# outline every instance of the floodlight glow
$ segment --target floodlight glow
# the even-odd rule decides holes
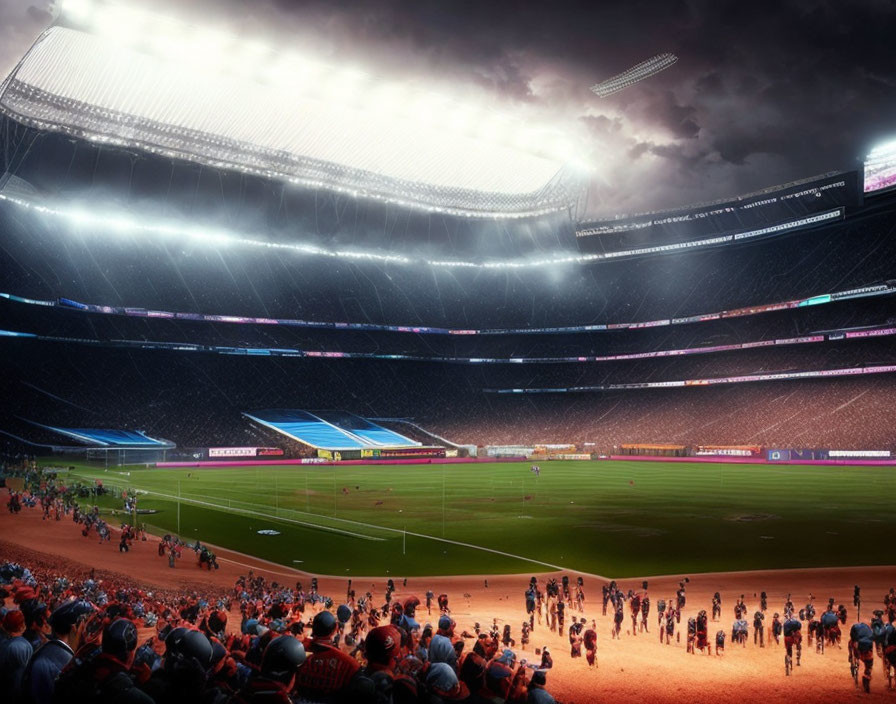
[[[476,122],[478,115],[477,111],[472,106],[464,105],[454,107],[449,123],[456,131],[463,132],[471,130]]]
[[[347,98],[356,98],[355,94],[358,89],[365,78],[365,74],[359,70],[354,68],[345,68],[325,77],[320,87],[323,92],[330,96],[344,96]]]
[[[606,253],[583,254],[560,252],[537,259],[495,260],[474,261],[422,259],[387,253],[328,249],[312,244],[293,242],[275,242],[255,236],[221,230],[206,230],[202,228],[185,226],[170,222],[124,219],[120,214],[104,214],[95,210],[87,211],[76,208],[54,208],[0,192],[0,201],[5,201],[44,214],[63,218],[90,232],[113,230],[119,233],[124,225],[130,231],[158,235],[183,237],[223,245],[241,245],[296,252],[304,254],[341,259],[404,264],[424,264],[443,268],[521,269],[616,260],[624,258],[682,252],[705,247],[736,243],[751,239],[789,233],[800,229],[842,220],[845,215],[843,207],[745,232],[674,243]]]
[[[214,71],[218,71],[226,64],[229,39],[227,35],[215,30],[207,30],[198,34],[193,42],[183,42],[187,47],[196,47],[191,53],[192,62],[194,66]]]
[[[408,107],[409,116],[413,119],[428,124],[433,124],[440,121],[443,117],[444,111],[448,109],[445,99],[432,94],[420,94],[412,101]]]
[[[299,62],[296,56],[289,54],[276,59],[263,74],[263,77],[266,82],[276,86],[287,86],[292,89],[300,79]]]
[[[875,146],[869,153],[868,158],[870,159],[893,153],[896,153],[896,140],[891,140]]]
[[[93,10],[93,3],[89,0],[66,0],[62,5],[62,13],[76,22],[85,22],[89,20]]]
[[[494,115],[489,115],[480,121],[477,127],[476,133],[478,138],[490,141],[499,139],[505,132],[503,131],[507,124],[498,116]]]
[[[148,13],[112,8],[91,26],[102,36],[55,24],[37,41],[0,92],[0,113],[24,125],[98,143],[290,182],[300,186],[360,196],[400,205],[473,217],[532,217],[573,207],[585,185],[563,170],[564,163],[532,139],[516,138],[516,121],[501,115],[485,119],[476,106],[458,105],[450,98],[393,84],[383,89],[360,69],[325,67],[294,53],[277,54],[264,43],[242,40],[213,28],[196,28]]]
[[[864,162],[864,182],[863,189],[865,193],[892,188],[896,185],[896,139],[878,145],[870,151]]]
[[[384,120],[390,120],[406,108],[410,98],[408,93],[403,85],[395,83],[383,83],[370,92],[367,102],[371,113],[378,116]]]

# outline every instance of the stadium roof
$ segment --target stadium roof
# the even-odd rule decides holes
[[[583,187],[582,174],[564,165],[574,154],[562,135],[397,84],[386,84],[344,67],[323,67],[309,59],[139,12],[104,6],[94,19],[65,17],[44,32],[0,87],[0,111],[23,124],[91,140],[293,182],[303,186],[333,190],[443,212],[482,217],[527,217],[573,207]]]

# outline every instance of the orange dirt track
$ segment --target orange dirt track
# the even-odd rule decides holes
[[[655,603],[660,598],[671,599],[682,576],[648,577],[651,602],[650,634],[628,635],[628,609],[621,641],[610,640],[611,617],[600,615],[600,580],[585,574],[586,618],[598,621],[598,667],[590,671],[584,659],[571,660],[568,641],[537,625],[527,652],[514,648],[520,656],[539,662],[533,648],[548,645],[554,657],[554,668],[548,675],[548,688],[560,702],[582,704],[593,702],[737,702],[896,702],[896,691],[887,691],[879,658],[875,662],[870,696],[856,690],[849,673],[846,650],[829,649],[821,656],[804,643],[802,664],[791,677],[784,677],[784,647],[767,644],[763,650],[752,644],[752,612],[758,608],[760,590],[769,593],[768,625],[775,610],[780,611],[788,591],[798,609],[813,593],[816,604],[823,607],[829,597],[848,606],[851,626],[855,613],[852,602],[853,584],[862,586],[864,620],[896,582],[896,567],[845,568],[690,575],[686,606],[680,626],[684,631],[687,618],[703,608],[710,612],[710,596],[718,589],[723,598],[721,622],[709,624],[710,639],[722,628],[729,636],[724,656],[687,655],[684,641],[665,646],[658,642]],[[113,575],[124,575],[151,588],[228,588],[250,568],[284,584],[307,578],[308,574],[216,547],[221,568],[212,572],[200,571],[189,556],[171,570],[166,559],[157,556],[155,540],[134,543],[131,553],[119,554],[116,539],[99,546],[94,534],[85,539],[69,517],[59,522],[42,520],[39,509],[25,509],[17,516],[0,512],[0,559],[34,560],[44,564],[56,562],[62,570],[92,568]],[[525,615],[523,595],[528,581],[528,575],[489,577],[486,589],[482,577],[410,578],[406,589],[396,577],[398,598],[405,592],[423,596],[427,589],[447,592],[458,630],[472,630],[474,620],[487,627],[496,616],[501,624],[510,623],[516,639]],[[745,594],[751,623],[749,644],[744,648],[729,643],[734,603],[738,595]],[[385,590],[385,578],[354,578],[353,586],[361,593],[369,588],[379,601]],[[338,597],[346,588],[345,579],[321,578],[320,592]],[[622,589],[640,589],[640,578],[619,581]],[[420,622],[427,622],[425,608],[418,612]],[[230,623],[238,623],[238,612]]]

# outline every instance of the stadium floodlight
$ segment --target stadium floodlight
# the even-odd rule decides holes
[[[211,230],[170,221],[153,221],[149,219],[124,218],[120,213],[105,213],[95,208],[89,211],[78,208],[55,207],[39,204],[34,201],[0,192],[0,200],[46,215],[63,218],[84,230],[94,233],[110,231],[121,232],[124,222],[127,231],[167,237],[182,237],[218,244],[252,246],[336,258],[388,263],[415,264],[425,263],[431,266],[445,268],[519,269],[570,264],[580,264],[678,252],[781,234],[843,219],[844,209],[840,208],[733,235],[722,235],[708,238],[613,252],[587,254],[564,252],[549,254],[537,259],[489,260],[468,261],[413,258],[384,252],[376,252],[328,249],[311,244],[298,242],[277,242],[235,231]]]
[[[889,141],[876,145],[869,153],[866,159],[866,163],[872,161],[880,159],[888,159],[896,156],[896,140],[889,140]]]
[[[663,53],[648,59],[598,84],[592,86],[591,90],[601,98],[607,97],[668,68],[678,61],[677,57],[670,53]]]

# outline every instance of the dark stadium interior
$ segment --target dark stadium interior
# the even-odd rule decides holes
[[[85,342],[6,340],[3,368],[5,404],[2,430],[35,442],[61,442],[25,420],[76,427],[120,427],[146,430],[183,447],[283,442],[243,418],[240,412],[261,407],[340,408],[369,416],[409,418],[457,443],[484,445],[530,441],[592,443],[603,452],[625,442],[760,443],[804,442],[808,446],[890,447],[893,438],[886,411],[892,375],[752,383],[708,388],[652,389],[565,394],[497,395],[484,390],[569,387],[685,380],[771,372],[840,369],[896,363],[892,337],[845,339],[735,351],[620,361],[542,364],[466,364],[396,360],[270,358],[136,348],[146,342],[453,357],[558,357],[650,352],[752,342],[891,325],[896,313],[892,295],[694,323],[574,334],[441,335],[151,319],[0,301],[3,329]],[[844,222],[735,246],[586,265],[477,270],[355,262],[131,236],[89,235],[53,216],[0,207],[5,236],[0,253],[0,290],[22,297],[193,313],[469,329],[550,327],[646,321],[716,312],[886,283],[895,277],[894,197],[878,196],[850,212]],[[461,252],[468,248],[443,231],[440,237]],[[128,350],[107,346],[130,340]],[[386,237],[376,247],[395,245]]]

